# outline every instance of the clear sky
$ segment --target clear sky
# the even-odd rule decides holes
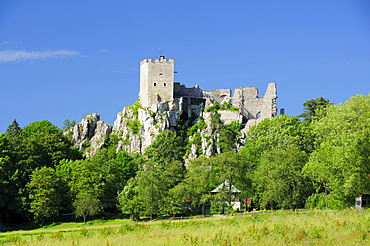
[[[64,119],[80,121],[84,115],[94,112],[99,113],[105,122],[113,124],[117,114],[122,108],[135,102],[139,91],[139,62],[146,58],[157,58],[160,54],[175,59],[176,81],[190,87],[198,85],[204,90],[253,86],[258,88],[262,97],[269,82],[276,81],[278,93],[277,108],[285,108],[286,114],[296,116],[303,112],[302,104],[307,100],[322,96],[337,104],[357,94],[368,94],[370,90],[370,0],[293,1],[217,0],[165,0],[105,1],[83,0],[77,1],[55,0],[0,0],[0,133],[4,133],[8,125],[16,118],[22,128],[32,122],[46,119],[62,128]]]

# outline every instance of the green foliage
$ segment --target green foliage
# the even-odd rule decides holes
[[[209,192],[227,180],[234,184],[238,189],[242,190],[242,194],[239,196],[241,199],[247,195],[250,184],[250,180],[247,180],[244,165],[244,163],[238,154],[232,152],[228,152],[209,158],[202,156],[190,161],[186,171],[185,178],[169,192],[187,209],[192,210],[192,206],[201,207],[203,216],[205,213],[205,207],[211,203],[213,207],[222,208],[225,204],[230,203],[233,198],[233,195],[230,190],[226,190],[221,195],[221,192],[215,195],[211,195]]]
[[[221,119],[221,115],[218,113],[216,113],[212,115],[211,118],[211,128],[214,133],[219,127],[222,123]]]
[[[177,133],[169,130],[165,130],[160,134],[156,136],[156,138],[149,147],[146,148],[144,153],[141,159],[145,162],[147,160],[153,160],[157,162],[165,163],[175,161],[182,161],[183,152],[183,148],[181,139],[177,135]]]
[[[1,192],[0,201],[0,222],[9,219],[9,215],[11,214],[12,210],[18,210],[18,204],[16,200],[18,193],[19,186],[18,182],[18,172],[17,168],[12,151],[10,144],[10,140],[4,135],[0,133],[0,190],[5,192]]]
[[[120,139],[117,135],[106,136],[104,148],[90,159],[82,160],[81,154],[59,128],[45,120],[31,123],[22,130],[15,119],[3,135],[0,134],[0,190],[5,190],[0,197],[0,221],[11,221],[13,217],[26,216],[30,211],[37,220],[55,216],[60,211],[70,211],[73,205],[83,207],[95,203],[94,208],[115,208],[118,199],[120,209],[125,213],[129,213],[135,221],[142,215],[151,217],[162,214],[174,214],[195,208],[201,209],[205,215],[205,208],[211,204],[215,208],[227,209],[232,197],[227,189],[211,197],[210,191],[226,180],[242,191],[238,198],[253,197],[254,206],[268,208],[302,208],[304,204],[308,208],[327,208],[338,209],[353,205],[354,195],[370,193],[369,173],[370,137],[370,103],[369,96],[358,95],[339,105],[332,105],[328,100],[321,98],[309,100],[304,104],[306,112],[299,116],[305,118],[302,123],[299,118],[285,115],[263,120],[257,125],[250,128],[246,135],[244,147],[236,154],[236,141],[242,125],[236,121],[226,125],[221,122],[219,110],[238,110],[227,103],[220,105],[215,102],[207,110],[212,113],[210,125],[212,136],[204,137],[202,131],[208,127],[202,118],[195,124],[178,126],[179,132],[163,131],[141,157],[123,152],[115,153],[115,147]],[[202,157],[192,160],[186,170],[183,163],[184,144],[188,150],[194,144],[198,150],[198,156],[202,154],[202,140],[210,140],[216,136],[218,140],[216,147],[219,155],[210,158]],[[131,118],[126,117],[125,122],[133,134],[140,134],[141,127],[138,115],[141,103],[137,102],[130,107],[133,113]],[[194,114],[187,121],[193,123],[198,116]],[[308,236],[309,232],[301,232],[297,237]],[[129,135],[125,136],[124,143],[129,143]],[[328,195],[324,195],[324,190],[328,191]],[[157,117],[153,112],[150,117]],[[72,122],[64,122],[71,126]]]
[[[308,179],[303,177],[302,173],[302,169],[307,160],[307,154],[296,146],[292,145],[285,148],[274,148],[265,152],[261,159],[261,162],[255,173],[254,182],[260,197],[260,205],[265,208],[276,207],[285,209],[292,208],[299,208],[303,207],[307,197],[313,192],[312,183]]]
[[[245,145],[240,152],[248,161],[254,165],[258,165],[260,157],[265,151],[276,147],[280,147],[284,148],[285,146],[294,145],[299,147],[299,149],[307,153],[311,153],[314,148],[314,144],[315,136],[309,123],[307,122],[301,122],[298,118],[285,115],[281,115],[270,119],[264,119],[257,125],[251,127],[248,131]]]
[[[197,132],[198,132],[207,128],[207,124],[205,122],[203,118],[201,118],[197,123],[193,125],[189,128],[188,128],[187,132],[188,136],[192,136],[193,135]]]
[[[74,147],[67,137],[63,135],[62,131],[57,127],[53,125],[48,121],[44,120],[31,123],[22,130],[15,120],[7,129],[7,145],[8,153],[5,176],[3,181],[7,183],[7,193],[3,195],[6,208],[1,213],[5,220],[11,220],[12,217],[32,217],[29,213],[31,211],[30,189],[26,189],[26,184],[30,182],[30,176],[35,169],[40,169],[44,167],[49,167],[53,168],[57,165],[64,159],[77,159],[82,157],[80,152]],[[36,218],[42,218],[37,214],[35,214]]]
[[[214,101],[211,106],[210,106],[206,108],[206,112],[215,112],[219,110],[220,108],[219,104],[215,101]]]
[[[283,155],[284,150],[292,148],[305,152],[306,154],[310,154],[314,148],[314,144],[315,136],[309,123],[307,122],[302,122],[296,117],[291,117],[286,115],[282,115],[271,119],[264,119],[257,125],[252,127],[248,130],[245,145],[239,152],[244,161],[248,179],[252,180],[256,180],[256,176],[254,174],[257,170],[265,167],[260,167],[262,164],[262,158],[264,158],[264,162],[268,162],[269,156],[273,159],[274,151],[279,151],[281,160],[287,159],[283,162],[289,162],[289,157]],[[259,206],[259,201],[263,202],[265,207],[268,199],[260,197],[265,193],[260,190],[258,193],[255,181],[253,188],[254,192],[253,200],[256,206]],[[303,165],[299,161],[298,166]],[[288,165],[296,165],[294,162]],[[276,206],[276,200],[274,197],[274,202]],[[275,191],[271,191],[267,194],[270,194]],[[277,189],[276,193],[280,193]]]
[[[11,125],[8,126],[4,135],[9,139],[12,139],[20,137],[21,133],[22,133],[22,129],[21,128],[16,120],[17,119],[14,119]]]
[[[127,182],[127,184],[124,188],[118,195],[118,202],[119,202],[118,206],[123,213],[130,214],[130,218],[135,221],[139,220],[142,213],[143,208],[141,199],[140,198],[138,192],[138,187],[136,181],[136,179],[132,178]]]
[[[201,156],[197,158],[192,160],[187,168],[184,180],[169,191],[178,201],[180,203],[191,209],[191,206],[202,206],[202,214],[205,215],[205,205],[209,202],[210,198],[210,194],[211,186],[210,188],[211,163],[207,157]]]
[[[130,118],[126,116],[125,117],[125,122],[127,126],[130,130],[132,134],[138,135],[139,134],[142,127],[142,126],[139,119],[138,118],[138,112],[140,108],[142,108],[139,100],[138,100],[132,105],[127,106],[128,109],[132,110],[133,115],[134,116]]]
[[[129,128],[132,134],[138,135],[140,132],[142,126],[139,119],[137,118],[129,119],[128,117],[125,121],[126,124]]]
[[[50,121],[46,120],[41,120],[43,121],[39,121],[33,122],[28,125],[23,129],[22,133],[24,136],[28,136],[35,135],[39,133],[50,134],[60,134],[62,131],[56,126],[52,125],[52,124]]]
[[[227,125],[220,125],[220,127],[218,132],[219,136],[218,146],[222,152],[236,151],[236,140],[240,133],[241,127],[242,126],[239,122],[235,121],[234,121]]]
[[[109,133],[109,135],[105,137],[104,142],[104,147],[108,148],[112,146],[116,147],[118,144],[118,143],[121,139],[119,135],[111,133],[110,135]]]
[[[40,168],[36,168],[30,176],[30,182],[26,185],[29,190],[29,197],[31,200],[30,207],[30,211],[34,214],[34,218],[38,221],[41,221],[43,225],[44,218],[49,217],[54,217],[58,215],[60,210],[64,193],[63,192],[63,184],[57,175],[54,169],[49,167],[44,167]]]
[[[319,187],[326,187],[329,191],[332,199],[337,201],[343,205],[352,205],[354,196],[360,194],[366,194],[370,193],[369,175],[370,171],[369,159],[370,153],[370,96],[358,95],[351,98],[344,103],[329,107],[326,112],[326,116],[313,123],[314,130],[318,137],[317,141],[319,145],[318,149],[312,153],[307,164],[304,169],[305,174],[317,182]]]
[[[184,166],[182,162],[183,150],[180,138],[173,132],[166,130],[156,137],[156,139],[150,146],[146,148],[145,152],[140,159],[140,169],[137,175],[137,179],[136,183],[137,187],[137,195],[135,199],[141,202],[144,210],[142,214],[152,217],[159,214],[173,212],[174,204],[174,200],[169,195],[169,190],[179,183],[182,180],[184,171]]]
[[[63,131],[68,131],[68,130],[76,125],[76,121],[75,120],[69,121],[71,120],[67,119],[65,121],[64,119],[63,126]]]
[[[232,121],[231,123],[226,126],[231,130],[235,132],[239,132],[241,130],[242,126],[242,124],[240,122],[236,121]]]
[[[133,156],[131,156],[126,152],[122,151],[116,154],[114,148],[100,149],[92,158],[84,160],[70,161],[64,160],[57,168],[59,174],[68,185],[70,190],[69,193],[72,200],[83,197],[87,195],[100,199],[104,207],[110,208],[115,207],[117,193],[122,190],[128,180],[136,174],[137,166]]]
[[[133,115],[136,117],[138,117],[138,112],[140,108],[142,108],[141,104],[139,100],[138,100],[132,105],[127,106],[127,108],[131,109],[133,111]]]
[[[305,205],[305,208],[312,209],[324,209],[328,207],[327,196],[324,194],[326,193],[315,193],[311,195],[307,198]]]
[[[333,104],[329,100],[322,97],[318,97],[320,98],[308,100],[303,104],[304,108],[304,113],[300,114],[298,117],[303,118],[304,121],[313,122],[311,121],[317,120],[325,116],[325,114],[326,108]]]
[[[214,101],[211,106],[210,106],[206,108],[206,112],[216,112],[220,110],[225,110],[238,111],[240,110],[236,107],[232,106],[230,101],[226,101],[221,104],[221,105]]]
[[[135,176],[137,171],[138,171],[138,167],[136,161],[137,156],[135,155],[130,155],[125,151],[119,151],[116,158],[117,167],[120,173],[117,182],[121,183],[123,185],[131,178]]]
[[[203,130],[207,128],[207,124],[205,122],[203,118],[201,118],[197,123],[193,125],[189,128],[187,130],[186,138],[192,137],[190,141],[187,141],[186,147],[186,152],[187,154],[190,153],[192,145],[196,145],[198,153],[198,154],[202,154],[202,150],[201,146],[202,142],[202,137],[200,133]]]
[[[99,199],[96,198],[90,195],[85,195],[85,196],[78,198],[73,202],[73,206],[75,209],[74,213],[76,217],[83,217],[84,223],[86,223],[86,219],[88,216],[92,216],[96,215],[102,211],[102,207]]]
[[[104,192],[104,188],[106,187],[104,174],[101,171],[93,162],[88,159],[86,160],[80,160],[70,161],[66,160],[61,162],[61,164],[57,168],[58,175],[66,182],[70,188],[70,194],[73,200],[77,198],[81,198],[88,195],[92,197],[101,197]]]

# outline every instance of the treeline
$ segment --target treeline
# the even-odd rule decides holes
[[[358,95],[341,104],[333,105],[324,98],[309,100],[304,104],[305,110],[298,118],[284,115],[264,120],[257,125],[250,128],[246,134],[244,148],[236,149],[235,131],[224,136],[232,136],[234,140],[220,140],[220,154],[209,158],[202,156],[185,163],[184,159],[189,143],[188,135],[194,135],[194,130],[201,134],[202,127],[191,127],[173,132],[163,131],[141,156],[129,154],[123,151],[116,153],[116,138],[113,134],[106,139],[104,148],[88,160],[73,146],[70,139],[57,127],[46,121],[33,122],[22,129],[15,120],[8,128],[4,134],[0,134],[0,214],[2,222],[15,222],[27,218],[33,218],[42,223],[45,218],[52,218],[66,212],[72,212],[85,220],[87,216],[118,209],[136,219],[142,216],[151,217],[166,214],[174,215],[188,213],[224,212],[230,209],[228,205],[233,199],[228,188],[212,196],[209,192],[227,180],[242,192],[237,196],[241,199],[252,198],[254,208],[260,209],[295,208],[332,208],[337,209],[353,205],[355,195],[370,193],[370,96]]]

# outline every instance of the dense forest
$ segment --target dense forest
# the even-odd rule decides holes
[[[194,213],[209,213],[230,212],[230,189],[225,189],[215,195],[209,192],[227,180],[242,192],[238,195],[240,199],[252,198],[253,204],[248,209],[330,208],[337,209],[353,206],[355,195],[370,193],[370,96],[357,95],[338,105],[334,105],[324,98],[308,100],[304,105],[303,113],[298,116],[283,115],[264,120],[248,130],[244,147],[236,149],[235,139],[240,129],[238,123],[219,128],[221,154],[210,157],[201,156],[185,162],[189,138],[196,131],[201,131],[205,123],[201,120],[193,126],[180,128],[176,131],[163,131],[142,155],[122,151],[116,152],[117,137],[112,134],[107,137],[103,148],[91,158],[86,158],[72,143],[70,137],[59,128],[46,120],[34,122],[21,128],[15,119],[4,134],[0,134],[0,222],[4,224],[20,222],[31,219],[43,224],[46,219],[51,219],[65,213],[71,213],[86,220],[88,216],[117,211],[130,215],[132,219],[136,220],[143,216],[150,218],[160,215],[174,215]]]

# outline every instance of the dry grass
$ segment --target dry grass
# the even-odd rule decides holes
[[[0,243],[7,245],[51,245],[55,246],[64,245],[168,245],[274,245],[282,244],[295,245],[370,245],[370,210],[345,210],[343,211],[318,211],[298,212],[284,211],[271,213],[236,216],[225,218],[215,218],[184,220],[137,223],[128,222],[118,226],[106,226],[92,229],[86,228],[67,231],[33,231],[21,234],[14,233],[0,236]]]

